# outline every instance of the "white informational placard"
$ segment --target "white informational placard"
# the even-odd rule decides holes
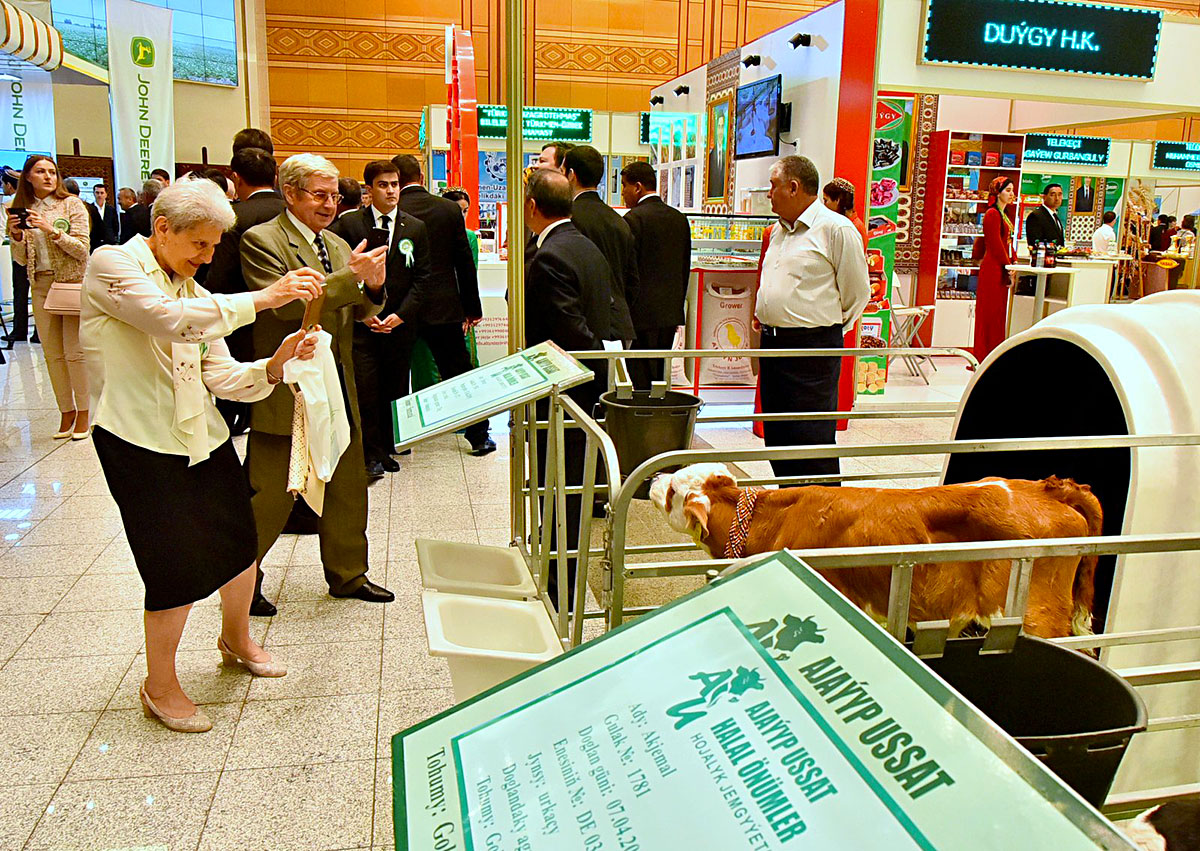
[[[527,849],[537,851],[588,849],[858,849],[972,851],[1131,849],[1117,829],[805,564],[781,553],[544,664],[393,738],[393,784],[397,848]]]
[[[173,87],[172,12],[168,9],[129,0],[107,0],[107,19],[111,117],[116,186],[129,186],[138,191],[153,169],[161,168],[173,175],[175,163]]]
[[[440,434],[451,432],[522,404],[550,395],[554,387],[564,390],[591,379],[594,373],[552,342],[546,342],[484,365],[454,378],[445,380],[397,400],[394,404],[395,444],[407,446]]]

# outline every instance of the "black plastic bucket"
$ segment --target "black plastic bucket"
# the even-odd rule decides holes
[[[921,660],[1053,771],[1065,783],[1098,809],[1104,803],[1132,736],[1147,729],[1146,707],[1132,686],[1108,668],[1089,657],[1034,637],[1020,636],[1012,653],[978,654],[983,638],[949,640],[944,657]]]
[[[678,391],[668,391],[663,398],[653,398],[649,390],[635,390],[631,398],[619,399],[615,391],[606,392],[599,397],[605,413],[605,427],[615,445],[622,477],[626,476],[649,458],[662,453],[690,448],[697,415],[703,401],[694,395]],[[646,481],[637,490],[635,497],[641,499],[649,498],[650,481]]]

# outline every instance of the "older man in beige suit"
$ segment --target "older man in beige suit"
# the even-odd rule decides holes
[[[385,246],[366,253],[364,242],[353,248],[326,227],[336,218],[339,171],[325,158],[301,153],[286,160],[279,169],[279,179],[287,209],[274,220],[247,230],[241,241],[241,258],[245,281],[250,291],[266,287],[290,270],[308,267],[324,274],[324,301],[319,323],[333,337],[332,348],[348,404],[347,409],[351,422],[351,441],[325,490],[323,513],[318,524],[322,561],[331,596],[390,603],[394,595],[367,579],[367,486],[352,357],[353,324],[377,314],[385,301]],[[265,400],[252,404],[247,460],[258,539],[259,563],[281,533],[294,503],[287,489],[294,395],[282,385]],[[284,336],[300,328],[305,308],[298,304],[260,313],[253,329],[255,351],[274,351]],[[260,573],[255,602],[262,602]]]

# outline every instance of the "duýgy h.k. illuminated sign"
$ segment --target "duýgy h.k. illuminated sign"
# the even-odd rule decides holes
[[[1049,0],[926,0],[926,17],[921,59],[923,63],[961,65],[1099,76],[1148,81],[1154,79],[1163,13],[1157,10]]]

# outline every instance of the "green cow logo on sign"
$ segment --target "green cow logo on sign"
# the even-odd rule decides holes
[[[689,680],[697,681],[703,684],[699,697],[683,701],[667,709],[666,714],[677,719],[673,729],[678,730],[690,723],[706,715],[708,710],[723,697],[728,696],[730,702],[736,703],[747,691],[764,689],[761,675],[756,668],[748,669],[738,665],[736,673],[730,669],[711,673],[699,672],[689,677]]]
[[[131,41],[131,56],[134,64],[141,67],[150,68],[154,66],[155,58],[155,49],[153,41],[147,37],[139,36],[134,36]]]
[[[776,661],[786,661],[797,647],[804,643],[824,643],[825,637],[820,634],[824,631],[811,616],[802,619],[789,614],[784,616],[782,627],[777,619],[773,618],[767,621],[749,625],[749,629],[765,649],[781,651],[773,657]]]

